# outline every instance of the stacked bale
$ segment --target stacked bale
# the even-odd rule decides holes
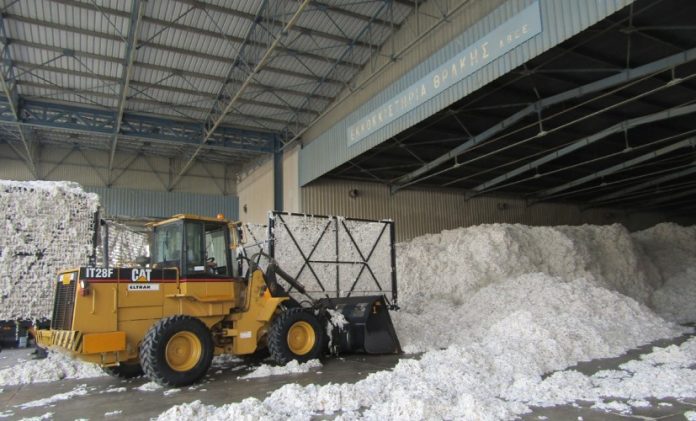
[[[57,270],[87,265],[93,252],[93,238],[95,231],[94,215],[100,205],[97,194],[84,192],[78,184],[69,182],[49,182],[39,181],[23,182],[0,180],[0,221],[4,226],[0,235],[0,320],[50,318]]]

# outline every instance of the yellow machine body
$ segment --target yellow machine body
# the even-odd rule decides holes
[[[200,266],[187,267],[184,254],[179,257],[179,265],[155,262],[148,267],[126,268],[106,268],[84,267],[62,271],[56,279],[56,294],[51,329],[36,331],[38,345],[67,352],[83,360],[106,366],[138,361],[139,348],[148,331],[160,320],[169,316],[182,315],[194,317],[203,322],[211,332],[216,354],[225,353],[237,355],[252,354],[261,346],[278,307],[288,297],[273,297],[268,293],[262,270],[255,270],[248,281],[232,274],[233,261],[229,250],[239,241],[230,228],[236,225],[223,220],[186,215],[177,216],[152,226],[155,230],[182,223],[186,234],[190,224],[206,229],[205,233],[221,231],[224,235],[225,251],[217,254],[226,256],[225,273],[211,273]]]

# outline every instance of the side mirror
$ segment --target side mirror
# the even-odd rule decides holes
[[[139,266],[143,267],[150,263],[150,258],[146,256],[140,256],[136,257],[135,261]]]

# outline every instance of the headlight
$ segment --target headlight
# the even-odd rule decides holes
[[[80,292],[82,296],[86,296],[89,295],[89,283],[85,280],[83,279],[79,281],[79,286]]]

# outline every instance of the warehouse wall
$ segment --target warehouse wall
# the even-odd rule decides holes
[[[39,178],[51,181],[65,180],[77,182],[83,186],[129,188],[156,191],[167,191],[169,181],[176,173],[172,174],[182,163],[165,158],[122,153],[116,153],[112,186],[107,186],[107,180],[109,153],[105,151],[81,150],[70,148],[42,147],[36,161]],[[227,175],[224,165],[196,163],[172,191],[214,195],[227,195],[236,193],[236,181],[228,168]],[[0,179],[30,180],[34,178],[23,161],[6,144],[0,144]]]
[[[128,216],[133,217],[163,218],[182,213],[186,213],[214,217],[220,213],[231,219],[238,219],[239,202],[236,196],[209,195],[183,192],[169,192],[116,188],[91,187],[86,185],[85,190],[99,195],[104,215],[110,217]]]
[[[300,147],[297,147],[289,151],[285,152],[283,159],[283,210],[289,212],[299,212],[301,208],[300,203],[299,173],[298,171]]]
[[[238,182],[239,204],[239,211],[240,219],[245,222],[263,224],[268,221],[268,212],[272,210],[282,210],[288,212],[299,212],[301,208],[298,168],[300,147],[296,147],[284,151],[282,161],[282,186],[283,190],[282,209],[276,209],[274,201],[274,170],[273,159],[269,157],[266,161],[246,173]],[[246,211],[243,210],[246,204]]]
[[[249,223],[262,224],[268,221],[268,211],[273,210],[274,204],[274,196],[273,159],[268,159],[267,161],[251,171],[238,182],[237,189],[239,200],[239,217],[241,221]]]
[[[40,178],[49,181],[73,181],[82,185],[86,190],[100,194],[101,203],[109,216],[166,217],[176,213],[195,213],[209,216],[223,213],[230,218],[238,218],[238,201],[236,195],[236,179],[220,164],[196,164],[171,192],[167,191],[168,182],[175,174],[177,163],[165,158],[116,153],[112,187],[107,187],[107,172],[108,152],[92,151],[52,147],[45,147],[40,150],[36,164]],[[19,180],[33,180],[34,178],[23,161],[6,145],[0,145],[0,179]]]
[[[398,242],[428,233],[435,233],[448,229],[485,223],[520,223],[528,225],[565,225],[622,223],[631,230],[640,230],[666,220],[664,215],[653,213],[627,214],[621,210],[603,209],[591,209],[583,212],[578,206],[569,204],[550,204],[542,203],[527,207],[522,199],[502,197],[478,197],[466,201],[463,193],[455,190],[403,190],[391,196],[387,186],[377,183],[353,182],[340,180],[320,179],[302,188],[302,212],[312,214],[335,215],[372,219],[391,219],[395,221]],[[695,219],[674,221],[684,224],[694,224]],[[353,189],[357,189],[357,197],[351,198],[348,192]]]

